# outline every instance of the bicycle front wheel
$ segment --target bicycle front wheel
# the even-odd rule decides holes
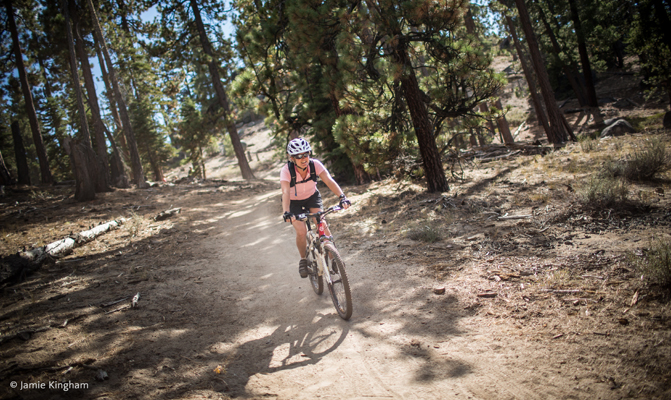
[[[336,310],[341,318],[348,320],[352,314],[352,302],[350,289],[347,277],[344,263],[338,251],[332,243],[326,243],[324,246],[326,263],[329,269],[330,277],[327,281],[327,285]]]
[[[308,257],[308,273],[311,286],[317,295],[321,295],[323,292],[323,281],[322,276],[319,275],[318,271],[318,267],[314,250]]]

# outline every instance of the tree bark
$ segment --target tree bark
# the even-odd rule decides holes
[[[400,79],[401,83],[401,88],[410,113],[418,142],[428,186],[428,192],[448,192],[449,188],[438,149],[433,134],[426,105],[423,102],[417,79],[406,49],[400,45],[395,48],[395,61],[404,68]]]
[[[112,61],[107,48],[99,21],[92,0],[86,0],[91,12],[95,35],[96,35],[106,62],[110,80],[112,84],[117,104],[119,108],[119,112],[130,153],[131,157],[131,167],[133,175],[133,179],[139,188],[147,188],[148,184],[145,180],[144,173],[137,145],[124,99],[121,92]]]
[[[469,8],[464,17],[465,26],[468,34],[476,35],[476,26],[471,12]],[[479,108],[482,113],[489,113],[489,108],[486,102],[484,102],[479,104]],[[496,132],[494,125],[488,118],[487,123],[489,128],[494,136]],[[471,134],[471,145],[475,146],[474,142],[474,138]],[[500,126],[499,128],[499,132],[502,133]],[[501,136],[503,141],[503,133]],[[497,120],[497,126],[498,124],[498,118]],[[506,125],[507,127],[507,120]]]
[[[504,144],[514,144],[514,138],[513,138],[510,130],[509,125],[504,115],[499,116],[496,121],[499,130],[503,138]],[[499,110],[503,111],[503,107],[499,98],[494,105]]]
[[[0,185],[10,185],[14,183],[14,180],[4,161],[4,159],[1,152],[0,153]]]
[[[566,142],[569,138],[569,133],[563,123],[561,114],[554,98],[546,68],[543,62],[538,45],[524,0],[515,0],[516,5],[519,13],[521,23],[527,40],[534,69],[538,78],[541,91],[547,109],[549,122],[549,129],[546,134],[550,143],[559,144]]]
[[[489,108],[485,101],[484,102],[479,104],[479,108],[481,113],[488,114],[489,112]],[[487,119],[486,122],[489,129],[494,137],[496,134],[496,130],[493,123],[490,119]]]
[[[595,119],[596,125],[602,125],[603,123],[599,108],[597,95],[596,93],[589,59],[586,46],[584,33],[583,33],[577,7],[575,0],[568,0],[571,11],[571,17],[573,21],[578,40],[578,47],[585,81],[587,102]]]
[[[49,167],[49,163],[44,143],[38,122],[38,119],[24,63],[17,29],[14,17],[14,11],[12,5],[12,0],[4,0],[4,4],[7,12],[7,17],[8,25],[12,39],[15,58],[16,67],[18,71],[27,114],[31,128],[32,136],[39,162],[42,183],[47,184],[53,183],[53,178]]]
[[[653,6],[655,10],[655,13],[659,22],[660,28],[661,34],[662,32],[663,41],[671,51],[671,23],[667,9],[667,7],[671,7],[671,5],[669,5],[669,1],[667,1],[667,6],[665,6],[661,0],[652,0]]]
[[[145,150],[149,159],[150,166],[151,166],[154,176],[154,180],[157,182],[162,182],[164,179],[164,177],[160,163],[157,162],[152,154],[152,150],[147,143]]]
[[[1,152],[0,153],[0,185],[10,185],[14,183],[14,180],[4,161],[4,159]]]
[[[472,35],[476,35],[476,26],[474,22],[472,14],[469,8],[464,16],[464,20],[467,31],[467,33]]]
[[[541,7],[537,6],[541,20],[545,27],[546,31],[550,38],[554,50],[565,74],[578,100],[581,107],[583,107],[587,104],[582,85],[579,84],[574,75],[567,64],[563,63],[559,57],[562,52],[562,50],[552,29],[549,24],[545,15]]]
[[[110,175],[105,136],[105,127],[101,118],[97,95],[89,61],[88,55],[85,50],[83,38],[81,34],[79,18],[76,12],[76,8],[73,7],[73,14],[75,41],[76,51],[79,57],[82,68],[89,106],[92,115],[93,123],[93,129],[95,133],[95,139],[98,171],[95,178],[96,192],[107,192],[112,191],[110,184]]]
[[[97,39],[97,35],[93,35],[96,51],[109,104],[109,108],[115,122],[117,128],[114,135],[105,127],[105,134],[111,145],[112,149],[112,158],[110,162],[111,181],[113,186],[120,188],[130,188],[130,183],[127,172],[128,168],[127,163],[129,156],[124,136],[122,123],[118,113],[115,98],[114,100],[113,90],[108,77],[103,56]],[[115,136],[119,138],[121,146],[117,145]]]
[[[522,66],[523,71],[529,87],[532,103],[538,119],[547,135],[550,130],[547,117],[539,99],[535,82],[532,69],[527,65],[527,60],[516,33],[515,25],[510,17],[506,16],[506,20],[517,52]]]
[[[127,165],[127,161],[130,157],[130,156],[123,131],[123,126],[118,111],[113,88],[110,81],[105,65],[104,57],[101,52],[99,43],[96,35],[94,35],[94,42],[104,84],[106,89],[106,93],[109,103],[109,108],[116,126],[114,136],[118,138],[122,153],[121,155],[125,165]]]
[[[231,119],[229,102],[225,91],[222,84],[218,67],[211,45],[203,24],[198,5],[196,0],[190,0],[190,4],[194,14],[195,23],[199,34],[201,45],[206,56],[209,58],[208,67],[216,94],[224,113],[225,122],[227,126],[227,130],[229,134],[243,178],[248,180],[254,178],[253,174],[246,158],[234,121]]]
[[[75,92],[78,112],[80,119],[80,128],[79,143],[82,145],[70,145],[70,149],[73,172],[75,176],[76,184],[75,200],[80,201],[86,201],[95,199],[95,194],[97,183],[95,178],[98,174],[98,166],[95,158],[91,164],[88,163],[89,159],[87,150],[79,150],[78,147],[82,146],[92,151],[92,147],[87,118],[82,96],[77,63],[74,46],[74,41],[71,24],[70,15],[70,2],[67,0],[63,0],[62,5],[66,28],[66,32],[73,88]]]
[[[67,0],[63,0],[62,5],[66,28],[66,32],[69,58],[68,59],[71,70],[71,76],[74,90],[76,97],[76,101],[80,122],[80,134],[78,139],[85,145],[92,148],[91,139],[83,99],[81,91],[80,80],[74,46],[74,39],[70,16],[70,2]]]
[[[11,128],[14,145],[16,164],[17,164],[18,184],[31,185],[30,174],[27,159],[20,128],[18,121],[12,121]]]
[[[475,132],[473,128],[471,128],[470,131],[469,138],[469,142],[472,148],[473,147],[477,147],[478,145],[478,144]]]
[[[88,163],[96,156],[92,149],[81,141],[66,137],[64,141],[64,149],[69,156],[75,177],[75,200],[82,202],[96,199],[95,192],[95,187],[91,182],[93,178],[90,175],[89,167],[87,168]]]

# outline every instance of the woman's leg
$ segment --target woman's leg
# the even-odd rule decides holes
[[[306,251],[307,241],[306,237],[307,231],[306,223],[302,221],[295,221],[294,219],[293,225],[295,229],[296,233],[296,243],[301,259],[306,259]]]

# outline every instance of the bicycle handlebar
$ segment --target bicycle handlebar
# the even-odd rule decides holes
[[[343,209],[343,208],[338,205],[334,205],[336,206],[329,207],[328,209],[315,213],[305,213],[299,214],[295,216],[296,220],[301,221],[303,221],[309,218],[316,218],[321,219],[321,217],[330,213],[339,211]]]

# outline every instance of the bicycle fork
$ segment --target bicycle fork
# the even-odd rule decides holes
[[[317,275],[322,276],[328,280],[329,282],[330,278],[330,272],[328,268],[328,262],[326,259],[326,254],[324,250],[323,245],[317,246],[319,245],[315,242],[320,239],[315,235],[311,235],[308,246],[307,253],[311,263],[316,261],[317,265],[317,270],[315,271]]]

